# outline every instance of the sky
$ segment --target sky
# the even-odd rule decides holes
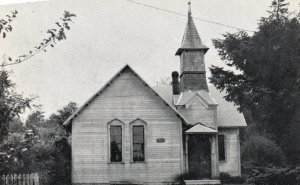
[[[187,17],[177,15],[138,5],[125,0],[52,0],[28,2],[28,0],[21,4],[21,0],[7,1],[0,0],[0,19],[14,10],[18,10],[17,18],[12,22],[13,31],[7,34],[7,38],[0,40],[0,57],[7,56],[18,56],[27,52],[35,46],[39,44],[41,40],[47,36],[46,29],[53,28],[65,10],[75,13],[77,17],[73,19],[71,30],[67,32],[67,40],[59,42],[54,48],[50,48],[47,52],[41,52],[25,62],[6,68],[12,71],[11,78],[16,84],[16,90],[26,96],[32,95],[40,97],[33,103],[42,105],[42,109],[47,116],[73,101],[81,105],[127,63],[151,85],[155,85],[157,81],[170,77],[172,71],[179,70],[179,57],[174,54],[180,46],[186,23]],[[203,19],[255,31],[260,17],[266,16],[271,0],[191,0],[192,16]],[[203,43],[210,48],[205,56],[208,77],[210,75],[208,69],[211,65],[224,66],[212,43],[212,39],[220,38],[227,32],[233,33],[239,30],[197,20],[194,20]],[[182,14],[187,14],[188,10],[187,0],[135,0],[135,1]],[[290,10],[298,12],[300,0],[290,0]]]

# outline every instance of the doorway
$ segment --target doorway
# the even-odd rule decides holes
[[[210,135],[196,134],[190,134],[188,138],[188,174],[191,180],[192,179],[210,179],[211,177],[211,139]]]

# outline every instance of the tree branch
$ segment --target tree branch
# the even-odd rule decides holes
[[[72,17],[76,17],[76,15],[71,13],[67,11],[65,11],[62,18],[60,18],[61,21],[55,23],[56,27],[51,29],[48,29],[47,32],[50,36],[48,37],[41,42],[38,46],[34,47],[34,49],[29,51],[27,54],[21,55],[14,59],[11,57],[5,57],[3,62],[0,66],[1,67],[3,67],[18,64],[23,62],[31,58],[42,51],[47,52],[46,48],[50,47],[49,46],[53,47],[56,43],[56,41],[66,40],[66,36],[65,32],[66,30],[70,30],[70,26],[69,23],[72,22]]]

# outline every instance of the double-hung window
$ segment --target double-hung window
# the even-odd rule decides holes
[[[145,161],[145,154],[144,135],[144,126],[140,125],[136,126],[134,126],[132,127],[133,139],[132,138],[133,145],[133,153],[132,158],[133,156],[133,162]]]
[[[122,162],[122,126],[118,126],[120,125],[116,126],[110,126],[110,158],[111,162]]]

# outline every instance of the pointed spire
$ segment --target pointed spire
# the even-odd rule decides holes
[[[191,17],[191,2],[189,0],[188,5],[189,7],[188,12],[188,16]]]
[[[188,7],[189,5],[188,12],[188,21],[185,30],[183,38],[181,45],[181,47],[177,50],[176,55],[180,55],[183,50],[204,50],[205,53],[209,48],[202,44],[202,42],[197,30],[197,29],[194,23],[193,18],[191,15],[191,4],[192,3],[188,2]]]

